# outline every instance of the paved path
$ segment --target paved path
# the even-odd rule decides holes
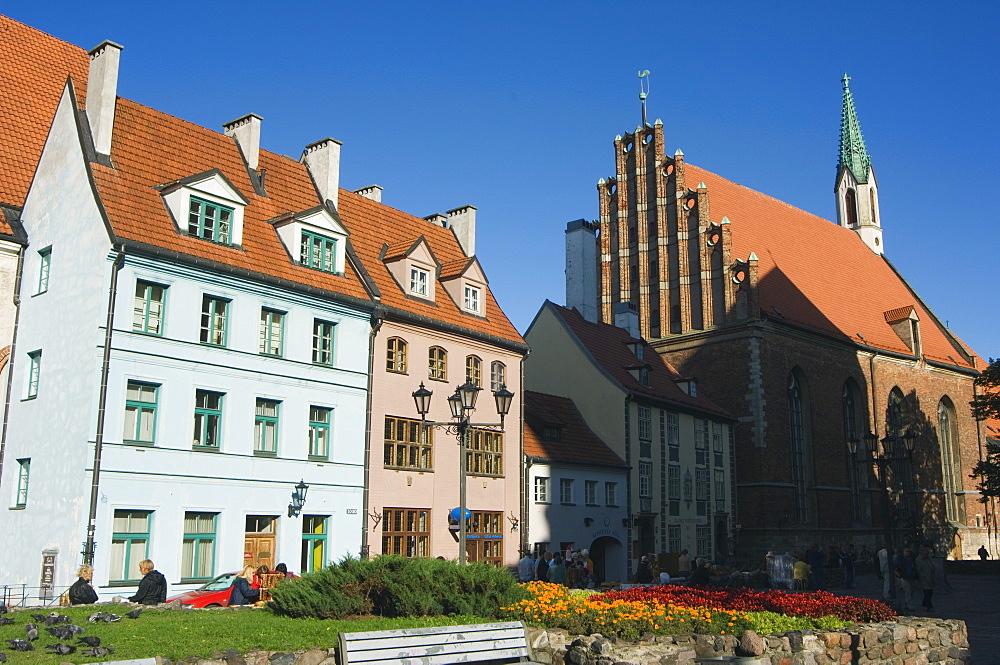
[[[974,665],[1000,665],[1000,578],[994,575],[962,575],[950,574],[945,583],[940,583],[934,592],[933,602],[935,609],[931,616],[964,620],[968,627],[970,646]],[[858,575],[856,589],[833,588],[829,590],[837,595],[852,595],[873,598],[881,598],[881,583],[874,574]],[[914,605],[919,608],[923,591],[914,590]],[[919,609],[911,614],[920,615],[925,613]]]

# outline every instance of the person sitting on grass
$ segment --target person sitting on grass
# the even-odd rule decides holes
[[[240,575],[233,579],[229,601],[229,606],[251,604],[260,599],[260,590],[252,588],[251,583],[254,578],[256,570],[253,565],[246,565]]]

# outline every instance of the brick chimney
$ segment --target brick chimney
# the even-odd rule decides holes
[[[258,115],[251,113],[242,117],[224,124],[223,126],[225,135],[233,138],[240,149],[248,169],[257,171],[259,162],[260,139],[262,118]]]
[[[86,111],[96,152],[102,155],[110,155],[115,112],[120,54],[122,46],[110,41],[104,41],[89,52],[90,61],[87,88]]]
[[[335,208],[338,204],[340,155],[342,143],[332,138],[326,138],[306,146],[300,161],[305,164],[316,188],[321,201],[331,201]]]
[[[598,246],[596,234],[597,225],[580,219],[568,223],[565,233],[565,287],[566,307],[576,309],[588,322],[598,323]]]
[[[466,205],[452,210],[447,211],[449,227],[452,229],[465,255],[470,257],[475,255],[476,219],[476,208],[470,205]]]

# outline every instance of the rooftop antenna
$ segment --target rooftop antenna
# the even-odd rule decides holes
[[[639,98],[641,102],[642,110],[642,124],[645,128],[647,124],[646,109],[646,100],[649,90],[649,70],[642,70],[638,72],[638,77],[640,80],[640,91]]]

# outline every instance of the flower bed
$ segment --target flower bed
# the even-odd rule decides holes
[[[542,582],[532,582],[525,585],[532,597],[501,609],[511,618],[555,628],[564,628],[572,634],[590,634],[597,633],[635,639],[645,633],[675,634],[684,633],[737,634],[754,626],[745,612],[685,606],[652,598],[642,599],[615,598],[605,594],[571,591],[564,586]]]
[[[831,616],[849,622],[878,622],[891,619],[897,614],[887,605],[877,600],[851,597],[838,597],[828,592],[794,593],[777,590],[757,590],[723,587],[688,587],[668,585],[669,586],[637,587],[621,591],[612,591],[601,594],[605,603],[620,600],[630,602],[655,602],[686,607],[722,608],[734,612],[768,611],[793,616],[817,618]]]

